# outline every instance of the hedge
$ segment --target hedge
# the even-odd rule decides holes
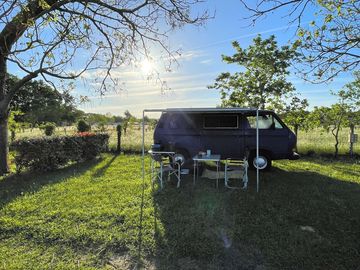
[[[18,172],[25,168],[36,171],[46,171],[53,170],[62,166],[66,165],[70,162],[79,162],[93,159],[108,148],[109,135],[105,133],[94,133],[84,132],[72,136],[46,137],[20,140],[14,141],[11,145],[12,150],[16,151],[15,158],[15,163]]]

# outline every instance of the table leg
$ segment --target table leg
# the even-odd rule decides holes
[[[196,177],[196,162],[194,159],[194,161],[193,168],[194,166],[193,171],[194,169],[193,178],[193,185],[195,185]]]
[[[160,166],[160,184],[162,190],[163,188],[163,164],[161,161]]]
[[[217,175],[216,184],[216,188],[218,188],[219,173],[219,162],[218,161],[216,162],[217,168]]]

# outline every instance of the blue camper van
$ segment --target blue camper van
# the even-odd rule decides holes
[[[191,158],[201,151],[205,151],[209,149],[215,154],[220,154],[222,159],[231,158],[243,159],[246,154],[248,156],[250,166],[254,168],[258,166],[260,170],[266,170],[270,168],[272,160],[287,159],[298,159],[299,155],[294,150],[296,143],[296,136],[281,120],[273,111],[267,110],[259,110],[258,126],[259,128],[259,159],[256,163],[256,109],[242,108],[186,108],[178,109],[167,109],[163,111],[154,132],[154,144],[164,151],[175,151],[179,158],[183,160],[185,164],[191,164]]]

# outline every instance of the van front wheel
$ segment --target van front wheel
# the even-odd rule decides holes
[[[258,167],[260,171],[266,171],[270,169],[272,165],[272,163],[271,159],[268,154],[263,153],[259,153],[259,156],[257,161],[256,154],[254,153],[250,155],[249,160],[249,165],[251,169],[255,169],[256,171],[257,167]]]

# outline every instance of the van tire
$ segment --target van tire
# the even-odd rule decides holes
[[[269,154],[263,151],[259,151],[259,159],[262,163],[260,167],[259,166],[259,171],[269,171],[272,166],[272,161]],[[249,157],[249,165],[250,169],[255,170],[256,170],[256,152],[254,151],[252,151]]]
[[[182,168],[188,168],[190,164],[191,166],[192,161],[189,154],[186,150],[182,149],[177,149],[173,152],[177,153],[175,155],[175,159],[179,158],[183,160],[182,164],[181,165]]]

